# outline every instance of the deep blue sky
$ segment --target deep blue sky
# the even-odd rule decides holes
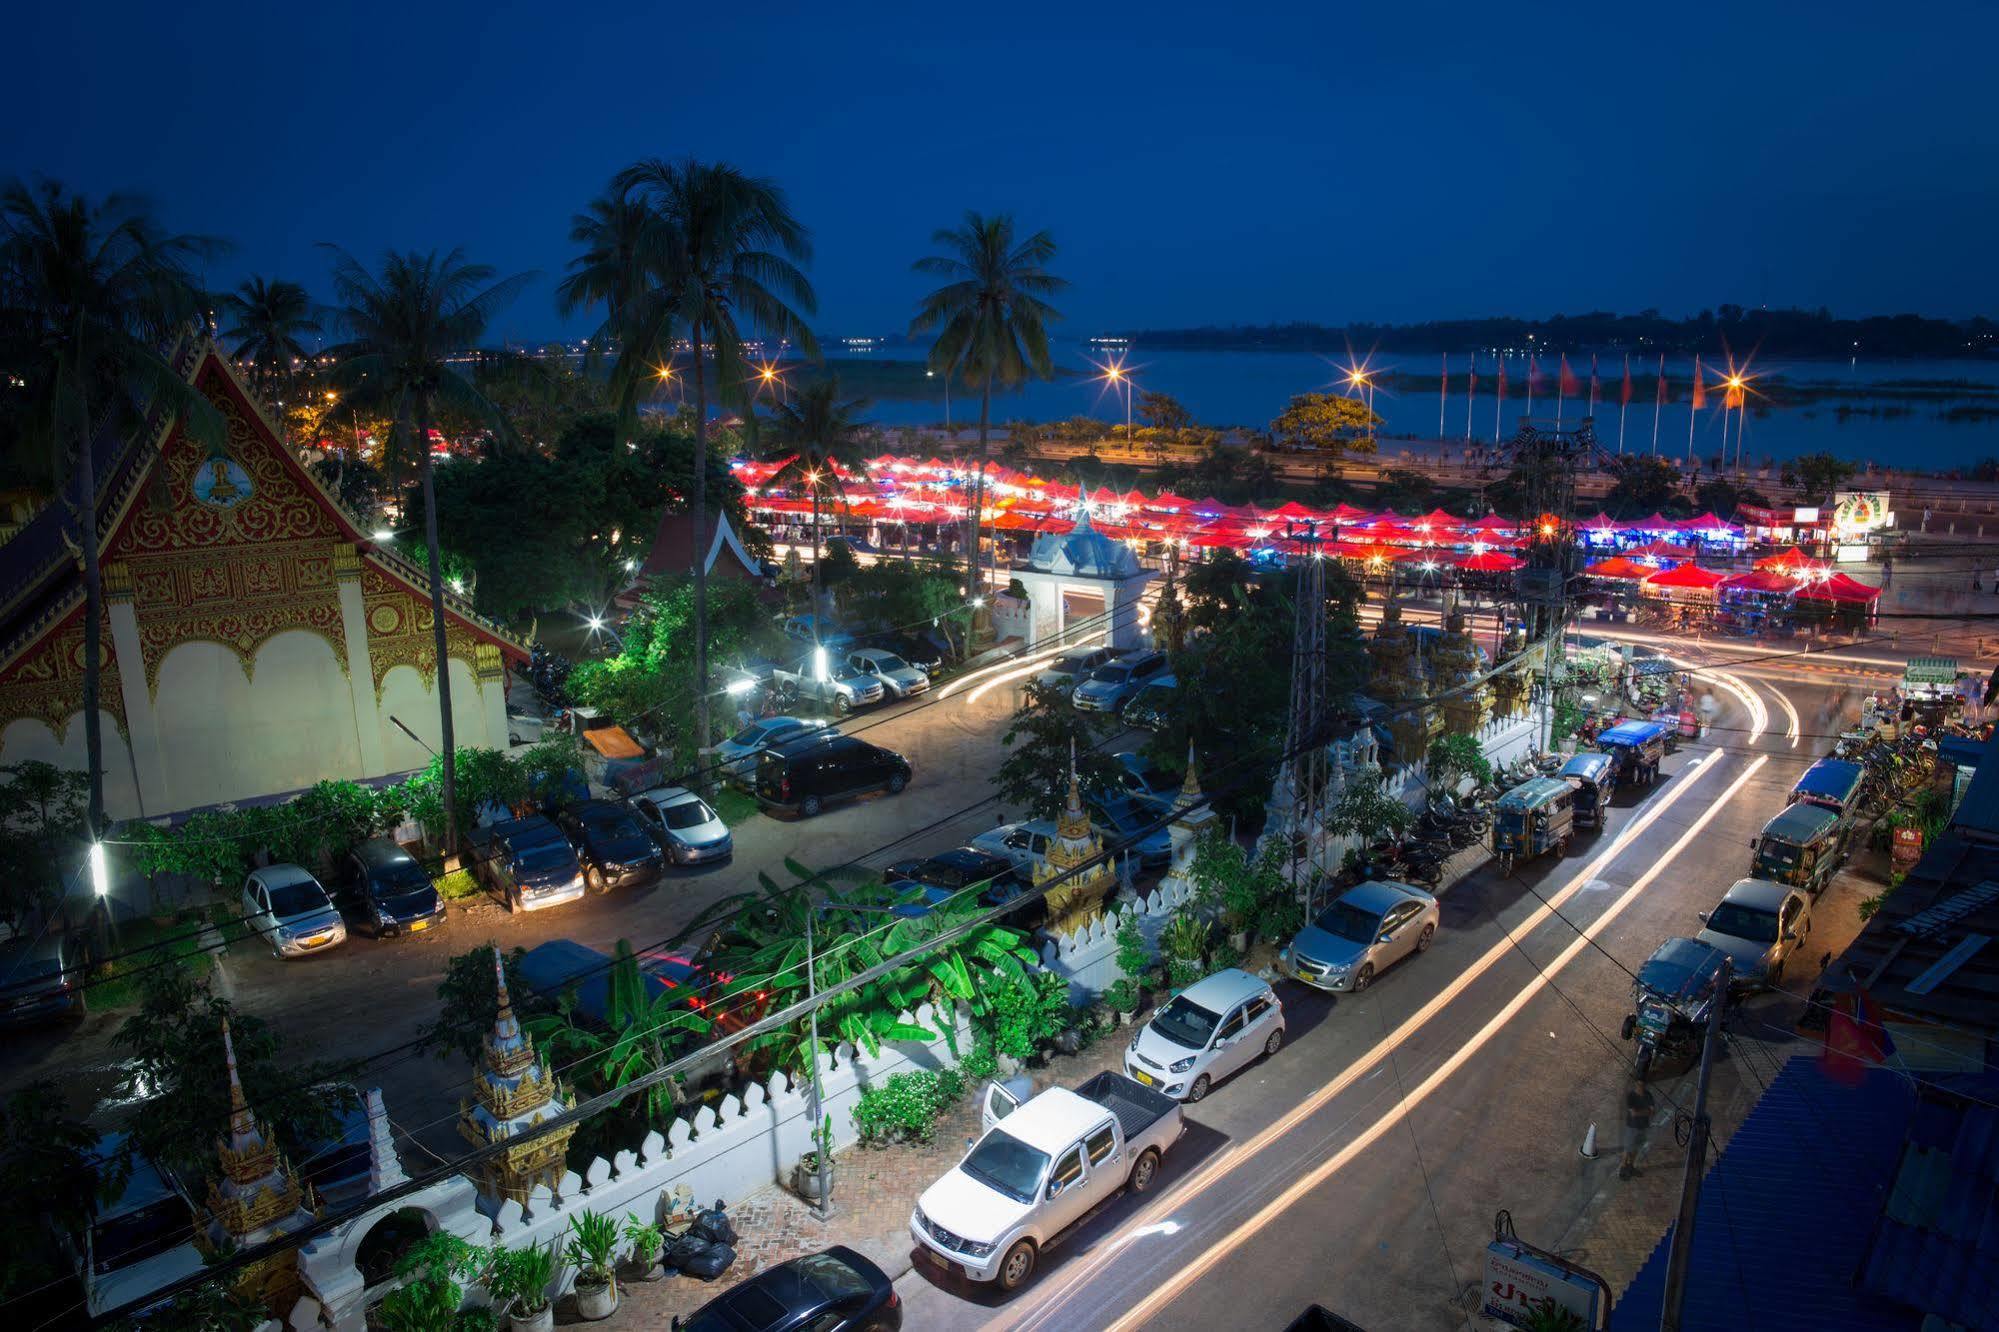
[[[1338,321],[1655,306],[1676,315],[1721,302],[1826,305],[1840,312],[1999,313],[1999,267],[1990,253],[1999,206],[1999,124],[1989,98],[1999,7],[1989,4],[1470,5],[1409,3],[1139,7],[988,5],[392,4],[210,5],[106,0],[29,6],[8,22],[15,56],[0,87],[0,173],[48,173],[94,193],[125,187],[150,193],[170,225],[235,241],[216,281],[255,272],[297,278],[324,295],[323,239],[358,252],[463,245],[476,260],[547,275],[495,330],[519,338],[559,331],[549,292],[568,257],[567,219],[614,170],[641,155],[720,157],[778,179],[813,232],[824,333],[897,331],[923,285],[908,265],[964,208],[1007,209],[1060,242],[1068,330],[1299,319]]]

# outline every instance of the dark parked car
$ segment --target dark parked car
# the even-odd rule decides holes
[[[34,940],[17,940],[0,947],[0,1025],[23,1025],[57,1018],[82,1019],[85,1011],[81,949],[59,934]]]
[[[552,907],[582,898],[585,890],[584,877],[574,849],[557,825],[540,815],[505,821],[474,830],[468,839],[475,876],[504,901],[511,911],[530,911]]]
[[[849,736],[810,737],[764,750],[759,757],[755,793],[764,806],[809,818],[818,814],[828,803],[880,790],[898,794],[913,776],[911,766],[902,755]]]
[[[555,817],[575,847],[590,890],[599,892],[658,879],[663,866],[662,852],[631,810],[623,804],[592,798],[565,805]]]
[[[377,837],[359,844],[343,858],[336,887],[336,900],[360,929],[379,937],[426,931],[443,923],[447,912],[430,876],[414,858],[391,838]]]
[[[821,1252],[801,1256],[770,1268],[729,1289],[691,1315],[672,1318],[673,1332],[899,1332],[903,1325],[900,1299],[886,1274],[861,1254],[842,1245]]]
[[[989,906],[1000,905],[1021,893],[1022,885],[1011,859],[970,846],[953,849],[929,858],[914,858],[889,865],[886,877],[891,881],[901,880],[941,889],[954,894],[970,885],[991,880],[990,885],[979,894],[980,903]]]
[[[893,633],[870,634],[864,641],[865,646],[882,649],[894,653],[910,663],[933,675],[939,672],[951,657],[946,649],[927,634]]]

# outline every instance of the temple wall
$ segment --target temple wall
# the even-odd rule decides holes
[[[441,747],[439,707],[432,689],[413,666],[395,666],[384,676],[377,707],[384,760],[388,773],[424,768],[432,756],[423,746]],[[503,706],[500,710],[501,734],[490,734],[491,710],[480,684],[468,664],[454,657],[450,660],[452,707],[456,744],[459,748],[478,747],[507,748]],[[394,725],[391,716],[401,721],[422,739],[422,746]],[[494,681],[492,688],[498,692],[501,682]]]
[[[80,710],[68,720],[61,739],[44,722],[23,718],[8,722],[0,731],[0,765],[38,760],[66,770],[83,771],[87,768],[83,719]],[[114,819],[140,814],[139,790],[129,750],[116,718],[108,712],[100,712],[106,808]]]

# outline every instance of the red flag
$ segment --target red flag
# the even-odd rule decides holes
[[[1441,360],[1440,396],[1447,392],[1449,375],[1448,364],[1448,353],[1443,353]]]
[[[1597,354],[1592,353],[1591,372],[1589,383],[1589,397],[1593,405],[1600,393],[1600,380]]]
[[[1503,402],[1506,396],[1507,382],[1506,359],[1504,355],[1499,358],[1497,382],[1497,400]]]
[[[1726,382],[1726,387],[1724,403],[1725,409],[1739,409],[1744,406],[1745,394],[1745,387],[1741,382],[1732,379]]]
[[[1475,352],[1471,359],[1468,371],[1468,396],[1475,394],[1478,382],[1478,376],[1476,372],[1476,357]]]
[[[1704,408],[1706,404],[1706,394],[1699,355],[1697,355],[1693,367],[1692,396],[1691,404],[1694,411],[1698,411]]]
[[[1570,367],[1564,352],[1560,357],[1559,366],[1559,391],[1563,397],[1577,395],[1580,391],[1579,382]]]
[[[1530,355],[1530,360],[1528,370],[1528,380],[1530,394],[1537,391],[1545,391],[1545,379],[1538,364],[1538,357]]]
[[[1624,359],[1623,373],[1620,391],[1620,406],[1628,405],[1633,396],[1633,383],[1631,375],[1629,354],[1625,354]]]
[[[1896,1047],[1885,1028],[1879,1007],[1864,989],[1850,995],[1836,997],[1832,1008],[1824,1050],[1821,1056],[1823,1072],[1846,1085],[1856,1085],[1864,1079],[1867,1068],[1884,1062]]]

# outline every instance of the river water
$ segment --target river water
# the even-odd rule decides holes
[[[1751,461],[1819,452],[1901,468],[1949,470],[1999,455],[1999,419],[1950,420],[1951,407],[1999,408],[1999,397],[1945,391],[1939,398],[1822,397],[1802,405],[1760,403],[1752,393],[1746,414],[1727,413],[1728,450],[1734,452],[1739,416],[1744,456]],[[1168,392],[1186,405],[1200,423],[1265,426],[1295,393],[1334,390],[1347,360],[1298,352],[1138,350],[1125,359],[1139,390]],[[1094,378],[1107,350],[1080,341],[1063,341],[1053,348],[1059,377],[994,397],[993,419],[1055,420],[1082,414],[1117,423],[1124,419],[1123,392]],[[1758,380],[1856,389],[1888,381],[1964,381],[1999,387],[1999,360],[1792,361],[1758,359],[1751,368]],[[1710,389],[1706,409],[1696,416],[1685,399],[1691,362],[1669,360],[1667,370],[1678,397],[1658,414],[1657,449],[1662,455],[1712,457],[1723,449],[1722,394]],[[1451,391],[1442,403],[1443,438],[1494,439],[1496,358],[1480,355],[1478,392],[1468,405],[1465,390],[1466,355],[1451,357]],[[1387,435],[1431,439],[1439,436],[1439,398],[1435,391],[1402,395],[1378,389],[1373,405]],[[1633,360],[1634,399],[1625,411],[1622,432],[1625,451],[1650,452],[1654,437],[1654,360],[1642,367]],[[945,419],[941,395],[898,397],[891,391],[872,391],[869,418],[884,425],[937,425]],[[1597,434],[1607,448],[1618,448],[1621,359],[1603,364],[1602,393],[1595,414]],[[1525,357],[1508,358],[1508,393],[1497,429],[1510,435],[1527,407]],[[1376,354],[1372,369],[1435,376],[1441,364],[1435,354]],[[870,353],[828,346],[828,360],[921,361],[922,349],[901,345]],[[1536,420],[1555,418],[1555,366],[1544,358],[1545,387],[1533,399]],[[952,425],[962,428],[976,422],[977,402],[954,393],[949,408]],[[1562,409],[1570,423],[1588,411],[1584,399],[1571,396]],[[1586,357],[1575,369],[1586,395],[1588,372]]]

